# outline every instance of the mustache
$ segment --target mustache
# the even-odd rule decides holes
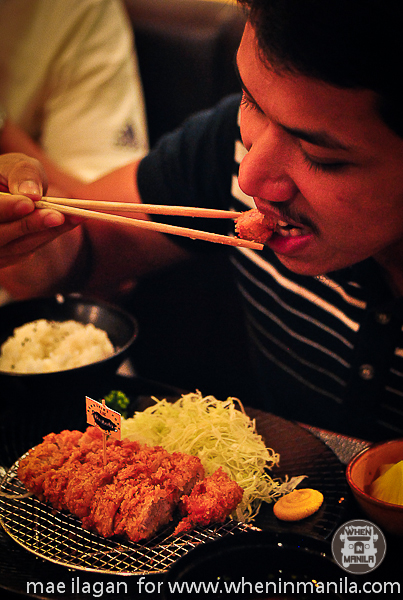
[[[268,202],[268,204],[273,211],[278,216],[280,220],[288,221],[292,222],[296,224],[300,224],[308,227],[315,233],[319,233],[318,229],[314,222],[307,216],[303,213],[295,210],[293,206],[289,205],[285,202],[279,203],[273,202]]]

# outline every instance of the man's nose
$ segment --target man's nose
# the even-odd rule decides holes
[[[281,137],[277,137],[272,131],[267,130],[249,145],[248,151],[240,163],[238,182],[241,189],[247,196],[258,197],[273,202],[283,202],[292,200],[299,190],[287,172],[287,165],[290,159],[287,144],[282,143]]]

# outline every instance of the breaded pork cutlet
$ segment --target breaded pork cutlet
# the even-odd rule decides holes
[[[265,244],[268,239],[270,239],[276,226],[276,221],[272,218],[261,213],[256,209],[252,209],[242,213],[236,220],[235,225],[235,229],[240,238]]]
[[[171,454],[159,447],[150,448],[146,446],[134,457],[137,462],[118,472],[112,483],[101,488],[96,492],[90,513],[83,521],[83,526],[97,531],[106,538],[112,535],[126,535],[132,542],[151,538],[160,528],[171,520],[180,497],[191,490],[195,483],[203,477],[204,470],[198,458],[178,453]]]
[[[94,530],[104,537],[111,537],[114,533],[116,515],[125,496],[127,487],[132,487],[137,482],[148,480],[150,471],[149,466],[140,460],[137,454],[134,463],[123,468],[117,473],[112,482],[99,488],[95,493],[89,514],[82,521],[84,528]],[[142,458],[145,452],[140,452]]]
[[[153,447],[141,446],[135,442],[139,449],[129,458],[125,462],[115,476],[112,482],[99,488],[95,493],[89,514],[84,517],[82,523],[85,528],[95,530],[103,536],[108,538],[114,534],[116,512],[117,513],[128,489],[134,486],[137,482],[148,480],[151,474],[158,469],[162,461],[168,454],[162,447]],[[127,447],[134,442],[123,440],[124,447]]]
[[[98,487],[110,482],[115,474],[125,465],[132,460],[133,454],[140,449],[140,445],[136,442],[109,440],[107,447],[107,463],[104,468],[103,461],[102,436],[94,427],[86,431],[80,438],[76,447],[60,468],[48,470],[43,480],[43,488],[42,497],[58,510],[68,510],[81,518],[87,515],[90,509],[94,494]]]
[[[89,514],[96,491],[112,481],[114,476],[119,469],[119,464],[108,462],[104,467],[102,458],[91,455],[87,461],[82,464],[72,465],[73,468],[66,487],[64,495],[64,508],[81,519]]]
[[[65,430],[58,434],[52,433],[45,436],[43,442],[31,450],[26,457],[21,460],[18,467],[18,476],[27,489],[42,499],[43,486],[43,482],[48,472],[55,469],[59,469],[66,461],[77,446],[79,440],[83,434],[79,431],[69,431]]]
[[[45,436],[42,443],[31,449],[26,457],[20,461],[18,469],[18,476],[27,488],[41,498],[43,498],[43,492],[44,482],[58,471],[69,461],[74,457],[83,452],[83,448],[87,448],[93,443],[97,444],[101,443],[102,435],[94,428],[87,428],[86,433],[76,430],[71,431],[65,430],[58,434],[52,433]]]
[[[243,489],[224,472],[220,466],[213,474],[194,486],[190,494],[182,497],[180,503],[180,510],[182,514],[186,515],[180,522],[176,528],[174,534],[178,534],[190,530],[196,526],[204,526],[213,523],[217,523],[224,522],[227,517],[233,512],[242,499],[243,493]]]
[[[193,456],[176,453],[172,454],[166,453],[157,470],[151,474],[148,478],[141,481],[129,480],[125,490],[125,494],[116,516],[114,532],[119,535],[125,534],[131,541],[135,542],[151,538],[160,528],[171,521],[179,500],[183,494],[189,492],[193,487],[204,475],[204,469],[199,458]]]
[[[125,439],[121,441],[108,440],[106,446],[107,462],[104,466],[102,435],[96,428],[89,427],[85,433],[65,431],[59,434],[50,434],[22,460],[19,469],[20,478],[29,490],[33,491],[42,499],[48,500],[55,508],[68,510],[81,519],[83,526],[107,537],[122,535],[134,542],[148,539],[171,520],[179,502],[185,515],[175,532],[187,531],[194,525],[222,521],[232,512],[242,497],[242,489],[220,470],[209,478],[204,479],[204,469],[199,458],[178,452],[170,454],[161,447],[150,447]]]
[[[145,479],[140,481],[133,481],[124,487],[124,496],[115,517],[114,532],[117,535],[122,535],[134,542],[150,539],[161,527],[167,524],[171,520],[176,505],[169,490],[153,485],[149,479]]]
[[[59,468],[48,470],[43,479],[43,486],[42,495],[43,499],[51,503],[56,509],[60,510],[67,509],[65,498],[66,490],[72,478],[76,475],[78,470],[89,458],[87,457],[95,454],[99,457],[102,443],[101,439],[93,438],[87,435],[82,434],[76,447],[71,451],[69,456]]]
[[[197,482],[203,479],[205,473],[202,463],[198,457],[185,454],[178,452],[170,454],[168,452],[157,470],[153,473],[150,478],[154,486],[161,487],[171,492],[173,501],[177,503],[182,496],[189,493]]]
[[[82,462],[79,460],[70,465],[71,471],[65,491],[64,496],[64,508],[77,516],[81,519],[89,515],[97,490],[112,482],[117,473],[134,460],[141,446],[137,442],[110,440],[106,448],[106,455],[107,461],[105,466],[103,460],[103,451],[101,446],[97,449],[91,445],[90,452],[86,453],[85,458]]]

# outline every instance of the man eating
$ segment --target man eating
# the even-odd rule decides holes
[[[403,115],[398,70],[403,58],[400,11],[391,0],[239,0],[249,13],[236,61],[244,96],[227,98],[213,109],[192,117],[178,130],[164,137],[147,157],[77,190],[77,197],[175,204],[242,210],[255,207],[277,225],[262,251],[227,248],[243,301],[259,392],[255,404],[284,417],[375,440],[403,435],[403,209]],[[68,218],[53,210],[35,209],[34,203],[46,190],[46,177],[37,163],[20,155],[0,156],[0,183],[13,194],[0,200],[0,281],[16,298],[72,289],[104,295],[108,289],[124,288],[130,281],[204,250],[207,244],[129,227]],[[230,233],[231,223],[210,219],[209,228],[220,233]],[[206,229],[206,223],[192,218],[187,225]],[[157,218],[175,224],[175,217]]]

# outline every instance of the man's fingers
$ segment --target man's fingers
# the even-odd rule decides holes
[[[0,196],[0,224],[19,219],[32,213],[35,209],[35,203],[29,198],[25,196],[13,195],[6,194]]]
[[[75,227],[68,224],[65,224],[61,226],[43,231],[36,232],[21,238],[14,240],[0,248],[0,268],[11,265],[17,262],[21,259],[31,254],[46,244],[52,241],[60,235],[74,228]]]
[[[2,155],[0,167],[0,182],[7,186],[11,193],[27,195],[33,199],[38,200],[46,192],[48,183],[45,172],[39,161],[25,155],[16,153]]]
[[[25,217],[19,219],[4,223],[1,226],[1,242],[3,247],[13,241],[18,241],[22,243],[24,237],[28,235],[40,232],[46,232],[50,228],[62,226],[65,221],[64,215],[54,210],[43,209],[37,210]],[[21,208],[25,208],[23,204]]]

